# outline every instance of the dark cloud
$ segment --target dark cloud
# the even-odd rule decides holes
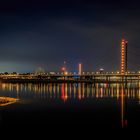
[[[124,2],[119,1],[115,2],[107,1],[106,2],[100,1],[76,1],[40,1],[35,0],[33,1],[29,0],[29,1],[24,0],[18,1],[15,0],[11,2],[7,0],[0,4],[0,20],[1,18],[0,27],[0,61],[1,67],[0,71],[33,71],[37,67],[41,65],[47,70],[58,71],[62,65],[65,59],[70,70],[75,72],[78,62],[83,62],[85,70],[90,71],[99,69],[100,67],[104,67],[108,71],[119,70],[120,58],[120,41],[123,35],[129,42],[129,47],[128,51],[129,57],[129,69],[134,70],[139,70],[139,50],[140,14],[140,10],[138,6],[138,2]]]

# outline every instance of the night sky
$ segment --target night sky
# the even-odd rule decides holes
[[[106,1],[72,0],[45,0],[5,0],[0,3],[0,72],[11,72],[15,71],[20,72],[33,72],[39,67],[43,67],[47,71],[60,71],[60,67],[62,67],[65,60],[69,71],[76,71],[79,62],[83,63],[84,71],[98,71],[101,67],[108,71],[116,71],[120,69],[120,43],[123,36],[128,40],[128,69],[132,71],[136,71],[140,70],[140,5],[137,1],[118,1],[116,2]]]

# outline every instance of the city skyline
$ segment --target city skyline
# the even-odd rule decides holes
[[[101,68],[103,68],[107,71],[116,71],[120,70],[120,59],[121,41],[122,37],[126,38],[129,42],[128,49],[128,70],[133,71],[139,71],[139,46],[140,42],[139,33],[140,29],[139,27],[140,19],[139,15],[140,11],[137,2],[133,3],[116,1],[118,2],[98,2],[96,1],[92,2],[88,0],[86,1],[69,1],[65,2],[62,0],[58,1],[39,1],[35,0],[34,2],[23,0],[19,2],[15,0],[12,3],[8,0],[6,2],[2,2],[0,12],[1,12],[0,19],[1,17],[0,30],[1,30],[0,37],[0,72],[33,72],[39,67],[43,67],[47,71],[60,71],[64,61],[67,62],[68,71],[76,71],[78,63],[82,63],[84,71],[97,71]]]

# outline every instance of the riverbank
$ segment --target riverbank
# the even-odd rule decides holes
[[[16,102],[18,99],[14,98],[6,97],[0,97],[0,106],[5,106]]]

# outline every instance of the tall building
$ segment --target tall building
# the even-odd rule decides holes
[[[80,62],[78,66],[78,72],[80,76],[82,73],[82,64]]]
[[[128,41],[127,41],[124,39],[122,39],[121,44],[121,74],[125,74],[127,71],[127,49]]]

